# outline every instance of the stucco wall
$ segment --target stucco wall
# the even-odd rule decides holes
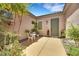
[[[31,30],[33,27],[32,21],[36,21],[35,17],[31,15],[27,14],[29,15],[23,15],[21,23],[21,27],[20,24],[20,16],[19,18],[17,14],[15,21],[15,26],[13,25],[10,26],[11,30],[15,32],[20,34],[22,36],[20,37],[25,37],[24,31],[27,30]],[[20,25],[20,30],[19,28]],[[14,26],[14,30],[13,28]],[[19,29],[19,33],[18,31]]]
[[[35,21],[35,18],[31,17],[30,15],[28,16],[24,15],[23,18],[22,23],[20,29],[20,33],[23,34],[25,30],[31,30],[33,27],[32,21]]]
[[[39,30],[40,34],[43,35],[47,35],[47,31],[49,28],[50,37],[51,35],[51,19],[55,18],[59,18],[59,36],[61,36],[61,32],[65,27],[64,26],[65,22],[64,24],[65,20],[64,22],[64,16],[60,13],[58,14],[56,14],[52,15],[54,14],[45,16],[39,17],[37,17],[37,22],[42,21],[42,30]],[[24,37],[24,32],[27,28],[27,30],[31,30],[33,28],[32,21],[36,21],[36,18],[30,15],[25,15],[21,18],[23,18],[22,21],[19,33],[20,34]],[[18,16],[18,14],[15,21],[15,24],[14,31],[18,33],[18,30],[20,23]],[[12,31],[13,29],[13,25],[11,25]],[[48,24],[46,24],[46,21],[48,21]]]
[[[79,25],[79,9],[77,9],[71,16],[67,18],[66,26],[66,30],[70,27],[71,23],[74,25]]]
[[[65,18],[67,18],[73,14],[73,12],[74,12],[79,8],[79,4],[77,3],[68,3],[70,4],[66,4],[63,12],[65,16]]]
[[[66,25],[66,30],[68,30],[71,25],[72,22],[73,25],[77,25],[78,24],[79,26],[79,4],[69,4],[71,5],[67,7],[70,7],[66,10],[68,11],[65,11],[64,15],[65,13]],[[68,38],[67,34],[66,37]]]
[[[42,28],[43,29],[39,30],[39,33],[42,35],[46,35],[47,33],[48,28],[50,30],[51,30],[50,24],[51,26],[50,22],[50,18],[41,18],[36,20],[38,21],[36,22],[42,21]],[[48,21],[48,24],[46,24],[46,21]],[[49,31],[49,32],[50,32],[51,31]],[[51,33],[50,34],[51,36]]]
[[[56,15],[51,14],[53,15],[49,15],[41,17],[40,16],[37,20],[39,21],[37,22],[42,21],[42,28],[43,29],[39,30],[40,34],[45,35],[47,35],[47,31],[49,28],[50,37],[51,35],[51,19],[58,18],[59,18],[59,36],[61,36],[61,32],[64,28],[64,22],[65,24],[64,20],[64,16],[61,14],[54,14]],[[48,21],[48,24],[46,24],[46,21]]]

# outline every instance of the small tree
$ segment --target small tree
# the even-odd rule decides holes
[[[37,22],[33,21],[32,22],[32,23],[34,26],[32,30],[30,31],[35,32],[38,34],[38,29]]]
[[[29,33],[30,31],[26,29],[25,32],[24,32],[27,37],[29,37]]]
[[[79,43],[78,45],[79,39],[79,26],[74,26],[76,25],[71,24],[71,26],[67,31],[66,33],[68,37],[69,37],[74,40],[75,40],[75,41],[78,47]]]

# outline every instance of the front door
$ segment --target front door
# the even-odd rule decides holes
[[[59,35],[59,18],[54,18],[56,19],[52,19],[51,22],[51,35],[54,37],[58,37]]]

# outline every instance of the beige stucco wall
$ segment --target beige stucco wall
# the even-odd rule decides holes
[[[34,18],[29,15],[28,16],[24,15],[23,18],[22,23],[20,29],[20,33],[23,34],[26,29],[29,30],[31,30],[33,27],[32,21],[35,21],[35,18]]]
[[[79,4],[77,3],[70,3],[66,4],[63,12],[65,16],[65,18],[67,18],[73,14],[73,12],[74,12],[79,8]]]
[[[15,21],[15,26],[13,25],[10,26],[11,30],[17,33],[22,37],[24,38],[25,36],[24,31],[27,30],[31,30],[33,27],[32,21],[36,21],[36,18],[33,16],[29,14],[27,14],[22,16],[21,27],[20,24],[20,20],[19,22],[20,18],[20,16],[19,18],[17,14]],[[20,25],[20,29],[18,33],[18,31]],[[14,30],[13,28],[14,26]]]
[[[70,25],[71,27],[71,23],[74,25],[79,25],[79,9],[77,9],[71,16],[67,18],[66,26],[66,30],[69,29]]]
[[[40,34],[45,35],[47,35],[47,31],[49,28],[50,37],[51,35],[51,19],[58,18],[59,18],[59,36],[61,36],[61,32],[64,28],[64,23],[65,25],[64,18],[63,14],[59,13],[61,14],[54,14],[45,16],[39,17],[37,20],[39,21],[37,22],[42,21],[42,28],[43,29],[39,30]],[[48,24],[46,24],[46,21],[48,21]]]
[[[79,26],[79,4],[69,4],[71,5],[67,7],[70,7],[66,10],[68,11],[65,11],[65,15],[66,23],[66,30],[68,30],[71,24],[71,23],[75,25],[77,25],[78,24]],[[66,37],[68,37],[67,34]]]
[[[57,14],[53,14],[40,17],[36,17],[38,18],[32,16],[30,15],[24,15],[22,21],[19,33],[19,35],[20,33],[23,38],[24,36],[24,32],[27,28],[27,30],[31,30],[33,28],[32,21],[36,21],[37,18],[37,21],[37,22],[42,21],[42,30],[39,30],[40,34],[43,35],[47,35],[47,31],[49,28],[50,37],[51,35],[51,19],[55,18],[59,18],[59,36],[61,36],[61,31],[65,28],[64,25],[65,23],[63,14],[59,13]],[[18,16],[18,14],[16,17],[14,30],[13,29],[13,25],[10,26],[12,31],[15,31],[17,34],[18,32],[18,30],[20,23]],[[48,24],[46,24],[46,21],[48,21]]]

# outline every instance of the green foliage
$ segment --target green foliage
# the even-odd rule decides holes
[[[42,22],[40,22],[42,21],[38,22],[38,29],[41,30],[42,28]]]
[[[25,30],[25,33],[29,33],[29,30]]]
[[[9,43],[7,44],[14,43],[15,40],[17,40],[17,35],[16,34],[11,32],[7,32],[5,36],[6,42],[5,41],[6,44]]]
[[[24,32],[27,37],[29,37],[29,33],[30,31],[29,30],[25,30],[25,32]]]
[[[79,48],[71,46],[70,46],[65,47],[69,50],[67,53],[69,56],[79,56]]]
[[[17,55],[21,55],[22,52],[22,49],[17,37],[17,35],[15,33],[12,33],[12,32],[7,32],[7,30],[6,30],[6,26],[3,26],[5,24],[5,20],[9,21],[7,19],[8,18],[3,16],[3,13],[0,13],[0,49],[1,51],[0,51],[0,55],[4,55],[4,56],[13,56],[16,55],[17,56]],[[11,12],[12,13],[12,15],[15,15],[18,14],[18,15],[23,15],[29,12],[27,12],[27,9],[26,8],[28,7],[29,4],[25,4],[25,3],[22,4],[22,3],[2,3],[0,4],[0,10],[2,10],[2,11]],[[2,26],[1,26],[2,25]]]
[[[61,38],[65,38],[65,30],[62,30],[61,33]]]
[[[32,22],[32,23],[34,26],[32,30],[31,31],[31,32],[35,32],[38,33],[38,29],[37,22],[33,21]]]
[[[32,22],[33,26],[34,24],[34,29],[38,29],[37,26],[37,22],[33,21]]]
[[[10,45],[8,44],[13,43],[16,38],[17,38],[14,33],[8,32],[1,32],[0,35],[0,45],[3,46],[1,45],[5,46],[3,45]],[[1,43],[2,42],[4,43]]]
[[[4,45],[4,41],[5,37],[3,33],[0,32],[0,47],[3,47]]]
[[[28,12],[26,8],[27,8],[29,4],[27,3],[28,4],[22,3],[0,3],[0,11],[1,9],[0,16],[0,21],[4,21],[9,19],[7,18],[12,18],[11,14],[12,15],[17,15],[15,14],[22,15],[29,13]],[[6,13],[6,18],[4,15],[3,17],[4,13]],[[8,15],[8,16],[7,17],[7,15]]]
[[[0,55],[5,56],[20,56],[22,53],[22,49],[20,45],[19,41],[15,40],[15,42],[11,44],[10,43],[7,47],[6,45],[4,49],[0,51]]]
[[[70,36],[70,38],[75,40],[79,40],[79,26],[76,26],[71,24],[71,26],[67,31],[66,33],[69,38]]]
[[[7,10],[7,11],[11,11],[12,13],[16,13],[15,12],[19,14],[23,13],[24,11],[26,13],[27,10],[25,9],[27,8],[29,4],[27,3],[28,4],[22,3],[1,3],[0,5],[0,9]]]
[[[0,10],[0,23],[3,22],[7,23],[8,22],[12,19],[12,14],[9,12],[4,10]]]
[[[0,52],[0,55],[5,56],[20,56],[22,53],[22,48],[19,42],[17,35],[13,33],[9,32],[6,34],[6,40],[4,40],[5,43],[3,48]],[[8,35],[7,36],[7,34],[8,34]],[[9,44],[6,44],[7,43]]]

